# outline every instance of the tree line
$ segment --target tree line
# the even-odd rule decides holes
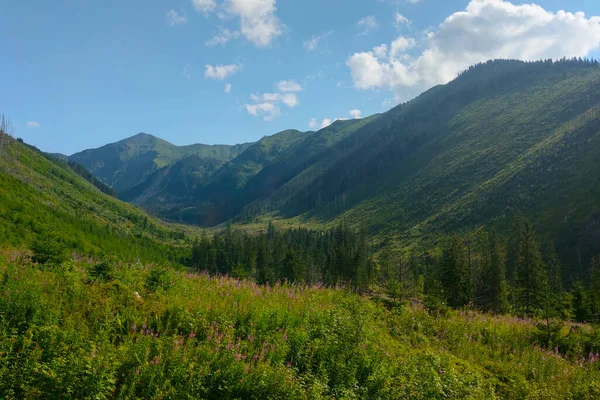
[[[277,230],[271,222],[266,230],[255,235],[228,227],[224,232],[218,233],[211,237],[205,235],[194,242],[188,265],[198,270],[205,270],[215,274],[227,274],[240,278],[252,278],[261,284],[272,284],[282,281],[312,285],[321,284],[328,286],[348,286],[359,291],[367,290],[373,278],[375,270],[372,247],[369,243],[365,232],[356,232],[341,224],[326,232],[305,229]]]
[[[377,249],[369,240],[366,233],[354,231],[343,224],[324,232],[302,229],[284,230],[276,229],[271,222],[265,232],[250,233],[230,228],[211,237],[205,235],[194,242],[188,264],[198,270],[206,270],[214,274],[228,274],[236,277],[254,279],[261,284],[272,284],[281,281],[312,285],[345,286],[359,292],[378,291],[393,299],[420,299],[433,308],[442,306],[458,309],[467,307],[487,312],[502,314],[508,313],[545,319],[571,319],[582,322],[600,322],[600,255],[591,261],[585,283],[564,276],[563,265],[552,243],[540,247],[532,224],[522,219],[506,236],[485,229],[463,236],[454,233],[442,239],[439,247],[426,252],[411,252],[395,251],[390,243],[384,243]]]

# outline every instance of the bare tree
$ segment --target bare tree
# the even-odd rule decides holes
[[[0,165],[1,167],[3,162],[6,157],[6,149],[10,143],[12,132],[12,125],[11,121],[2,114],[0,117]]]

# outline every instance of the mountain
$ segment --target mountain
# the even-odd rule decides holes
[[[156,261],[168,259],[179,263],[181,253],[189,243],[185,235],[194,235],[194,228],[170,225],[149,216],[136,207],[118,200],[101,190],[109,190],[80,166],[61,161],[7,135],[0,133],[0,222],[0,242],[4,248],[27,248],[40,247],[64,253],[105,257],[119,256],[123,260],[139,259]]]
[[[209,226],[225,222],[250,223],[264,216],[318,226],[344,221],[351,226],[365,229],[381,240],[392,240],[407,249],[434,243],[439,235],[457,231],[468,232],[484,225],[508,226],[512,217],[522,214],[533,221],[544,242],[554,241],[566,258],[587,258],[595,251],[600,251],[600,174],[594,160],[600,159],[599,114],[600,102],[600,69],[596,62],[577,60],[528,62],[497,60],[473,66],[450,83],[432,88],[415,99],[382,114],[359,120],[339,121],[317,132],[298,133],[288,131],[262,139],[222,164],[197,157],[183,159],[156,172],[123,194],[124,198],[168,219]]]
[[[271,164],[280,154],[312,134],[293,130],[287,130],[271,136],[266,136],[246,149],[230,161],[222,165],[196,156],[192,156],[160,169],[140,184],[122,193],[120,198],[142,206],[165,218],[205,225],[215,225],[235,215],[232,208],[237,194],[246,185],[247,181],[255,176],[267,165]]]
[[[83,166],[98,178],[110,186],[119,193],[128,189],[138,184],[159,169],[185,158],[194,155],[218,165],[230,160],[247,148],[251,144],[242,144],[234,146],[220,145],[209,145],[197,144],[186,146],[176,146],[166,141],[145,133],[141,133],[130,138],[95,149],[87,150],[71,155],[68,160],[74,161]]]

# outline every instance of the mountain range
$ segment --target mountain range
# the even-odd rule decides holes
[[[354,227],[365,229],[381,240],[392,240],[408,248],[433,241],[439,233],[474,230],[485,225],[506,226],[514,215],[524,215],[532,220],[545,241],[551,241],[572,259],[600,250],[600,116],[600,69],[594,61],[572,60],[531,62],[496,60],[474,66],[448,84],[434,87],[410,102],[399,105],[387,112],[362,119],[339,121],[316,132],[283,131],[255,142],[231,146],[194,145],[178,147],[151,135],[141,134],[119,142],[72,155],[68,159],[84,166],[96,177],[114,188],[120,198],[137,205],[162,218],[208,227],[230,222],[241,224],[272,218],[319,226],[343,221]]]

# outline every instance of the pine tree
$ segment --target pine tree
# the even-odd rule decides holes
[[[441,269],[442,275],[442,286],[449,306],[456,308],[465,306],[470,303],[472,295],[471,280],[471,272],[467,263],[465,249],[458,235],[453,234],[450,239],[443,252]]]
[[[526,221],[522,226],[519,239],[516,270],[515,273],[515,301],[518,307],[527,315],[532,315],[534,311],[540,308],[540,302],[538,297],[541,292],[544,273],[541,256],[535,233],[530,223]]]

